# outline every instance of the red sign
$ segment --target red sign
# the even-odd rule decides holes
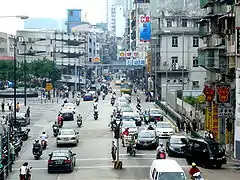
[[[206,85],[205,84],[203,92],[205,96],[206,101],[211,102],[213,101],[215,94],[215,89],[213,87]]]
[[[231,93],[230,85],[218,85],[216,86],[217,94],[217,103],[230,103],[230,93],[231,95],[230,91]]]
[[[14,60],[14,57],[12,56],[0,56],[0,60]]]
[[[140,19],[141,23],[146,23],[150,22],[150,16],[149,16],[144,15],[140,17]]]

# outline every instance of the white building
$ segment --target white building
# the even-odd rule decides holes
[[[124,36],[125,29],[126,23],[126,17],[124,15],[124,6],[121,4],[117,4],[116,7],[116,18],[115,16],[116,20],[115,18],[116,23],[115,36],[121,38]]]
[[[13,36],[9,34],[1,32],[0,33],[0,60],[11,60],[13,59],[14,51],[14,45],[13,47],[14,43]]]
[[[184,83],[184,90],[201,90],[203,89],[206,76],[206,70],[198,65],[198,47],[202,45],[202,41],[199,37],[199,31],[197,22],[201,17],[197,16],[177,15],[173,13],[169,14],[168,15],[165,11],[165,15],[160,17],[160,25],[161,29],[157,31],[156,46],[153,48],[156,53],[156,70],[158,75],[157,82],[157,86],[161,87],[161,95],[162,99],[166,99],[166,92],[178,90],[182,90],[182,86]],[[155,63],[152,63],[153,69],[154,69]]]

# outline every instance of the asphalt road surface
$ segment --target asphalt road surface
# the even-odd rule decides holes
[[[18,179],[19,169],[24,161],[28,161],[30,166],[32,166],[32,180],[114,180],[116,179],[121,180],[125,180],[129,179],[135,180],[148,179],[149,175],[149,169],[152,162],[155,158],[156,154],[155,150],[138,150],[135,158],[126,154],[126,148],[120,146],[120,158],[123,162],[123,170],[114,170],[110,153],[113,136],[112,132],[109,130],[108,125],[110,121],[110,115],[112,111],[112,107],[110,103],[110,96],[109,94],[104,102],[100,98],[99,107],[99,118],[96,122],[93,118],[93,102],[82,102],[76,111],[82,114],[83,118],[83,126],[80,128],[77,127],[76,120],[72,122],[64,122],[63,128],[75,128],[80,134],[80,141],[77,147],[56,147],[56,140],[52,134],[52,123],[56,120],[57,114],[60,108],[60,103],[35,104],[31,107],[32,121],[31,125],[30,139],[25,143],[18,159],[15,163],[13,169],[13,173],[7,178],[10,180],[14,180]],[[47,174],[47,164],[48,154],[57,149],[67,149],[70,148],[76,155],[77,160],[75,169],[72,173],[52,174]],[[201,169],[204,177],[209,180],[224,180],[228,179],[235,180],[239,179],[239,175],[238,168],[232,164],[228,164],[219,170],[210,169],[212,170]],[[50,136],[48,140],[48,146],[39,160],[34,160],[32,153],[32,144],[35,139],[38,139],[42,131],[44,131]],[[190,167],[186,163],[184,159],[179,158],[175,158],[187,173]],[[154,107],[153,103],[144,103],[144,96],[142,99],[142,109]],[[133,104],[136,104],[136,98],[133,94]],[[139,92],[142,97],[143,94]],[[162,141],[165,142],[164,138]]]

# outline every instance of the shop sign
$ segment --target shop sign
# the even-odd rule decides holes
[[[205,96],[206,101],[208,102],[212,102],[214,98],[215,94],[215,90],[212,86],[206,85],[204,87],[203,93]]]
[[[216,95],[217,99],[217,103],[230,103],[231,94],[231,90],[230,85],[216,85],[217,97]]]

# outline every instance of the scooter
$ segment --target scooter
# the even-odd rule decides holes
[[[80,98],[77,98],[76,101],[76,105],[79,106],[80,102]]]
[[[94,112],[94,119],[97,120],[98,118],[98,112]]]
[[[158,151],[157,154],[156,159],[166,159],[166,155],[165,151]]]
[[[63,125],[63,121],[58,121],[58,127],[61,128],[62,128]]]
[[[22,174],[19,175],[20,179],[21,180],[31,180],[31,175],[30,170],[33,168],[31,167],[30,166],[29,170],[26,175],[20,175]]]
[[[44,140],[42,140],[41,143],[42,149],[45,150],[47,146],[47,142]]]
[[[78,127],[81,127],[82,125],[82,117],[81,117],[77,119],[77,123]]]
[[[204,179],[201,174],[202,173],[198,172],[194,174],[193,173],[192,179],[195,180],[204,180]]]
[[[53,133],[54,137],[58,137],[57,136],[59,132],[59,130],[57,126],[54,126],[53,129]]]
[[[136,155],[136,145],[133,145],[130,149],[129,151],[130,155],[131,156],[135,157]]]
[[[35,159],[38,160],[40,158],[41,154],[42,153],[38,151],[40,150],[36,151],[36,149],[33,153]]]
[[[111,105],[113,106],[115,102],[115,100],[113,99],[111,99]]]

